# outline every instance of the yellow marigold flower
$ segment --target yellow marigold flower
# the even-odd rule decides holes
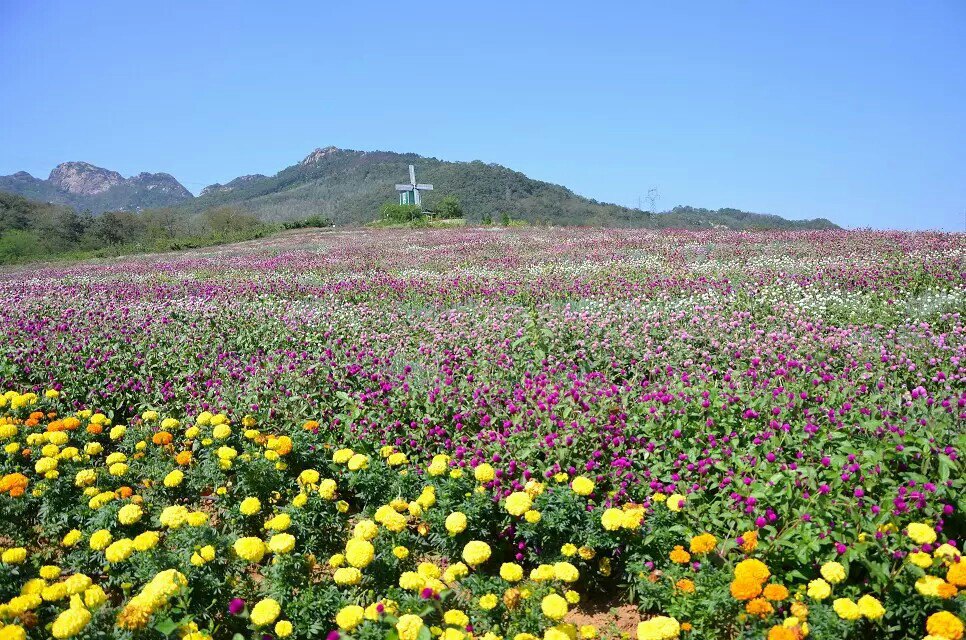
[[[555,578],[553,567],[552,565],[542,564],[530,571],[530,579],[535,582],[543,582],[551,580]]]
[[[807,588],[807,595],[812,599],[820,601],[828,598],[831,594],[831,585],[823,579],[816,579],[809,582]]]
[[[108,562],[113,564],[127,560],[134,553],[135,549],[132,539],[123,538],[114,542],[105,549],[105,556]]]
[[[275,635],[280,638],[285,638],[289,636],[293,633],[293,626],[291,622],[287,620],[283,620],[276,623],[274,627]]]
[[[565,543],[561,548],[561,554],[567,557],[571,557],[577,554],[578,550],[576,546],[570,543]]]
[[[337,483],[331,479],[324,479],[319,482],[318,492],[321,497],[326,500],[332,500],[335,496],[337,489]]]
[[[360,538],[352,538],[347,542],[345,556],[350,565],[357,568],[363,568],[369,565],[373,561],[375,554],[374,546],[367,540]]]
[[[467,517],[461,512],[457,511],[448,515],[445,521],[445,528],[451,535],[455,535],[464,531],[467,526]]]
[[[268,548],[274,553],[279,555],[289,553],[294,549],[296,541],[294,535],[287,533],[279,533],[272,536],[268,543]]]
[[[588,561],[594,558],[597,552],[592,548],[587,546],[581,546],[578,550],[578,554],[583,560]]]
[[[579,630],[581,640],[592,640],[597,637],[597,628],[593,625],[582,625]]]
[[[541,603],[541,609],[544,615],[552,620],[561,620],[569,611],[568,605],[565,599],[559,595],[553,593],[544,597]]]
[[[70,576],[60,584],[66,589],[66,593],[70,595],[74,595],[82,593],[92,585],[92,581],[90,577],[84,574],[75,574]]]
[[[509,582],[517,582],[523,578],[523,568],[518,564],[510,562],[512,563],[502,563],[499,571],[501,578]]]
[[[637,640],[672,640],[679,637],[681,627],[679,622],[672,617],[662,616],[655,616],[638,624],[637,631]]]
[[[83,598],[85,606],[89,609],[95,609],[108,601],[108,596],[101,586],[97,585],[92,585],[83,592]]]
[[[761,585],[771,576],[770,571],[764,563],[756,559],[745,559],[738,563],[735,568],[734,573],[736,579],[741,578],[748,578],[756,581]]]
[[[575,566],[568,562],[556,562],[553,566],[553,571],[554,577],[558,580],[569,583],[576,582],[579,578],[579,572]]]
[[[529,495],[525,492],[513,492],[506,498],[505,505],[505,510],[512,515],[517,516],[522,516],[532,507],[532,501]]]
[[[857,603],[858,610],[862,617],[872,620],[878,620],[886,613],[880,601],[871,595],[866,594],[862,596]]]
[[[27,557],[26,549],[22,547],[15,547],[4,550],[2,554],[0,554],[0,559],[4,564],[13,565],[17,565],[23,563]]]
[[[400,560],[403,560],[409,557],[410,553],[409,549],[406,546],[398,545],[393,548],[392,552],[395,557]]]
[[[413,614],[405,614],[399,617],[396,625],[396,629],[399,640],[417,640],[420,631],[424,625],[422,618]]]
[[[490,547],[487,543],[480,541],[471,541],[464,546],[462,554],[463,559],[470,565],[474,567],[487,561],[492,553]]]
[[[463,611],[456,609],[445,611],[443,619],[445,624],[460,627],[465,627],[469,622],[468,616]]]
[[[344,567],[336,570],[333,576],[335,583],[341,586],[356,585],[360,583],[362,579],[362,574],[359,569],[352,567]]]
[[[355,605],[349,605],[342,608],[336,615],[335,621],[339,628],[345,631],[351,631],[363,621],[365,612],[362,606]]]
[[[907,527],[907,533],[910,539],[919,544],[930,544],[936,541],[937,536],[933,527],[925,523],[910,523]]]
[[[89,541],[90,548],[98,551],[106,549],[108,545],[112,542],[113,538],[109,530],[101,529],[92,534]]]
[[[273,623],[277,619],[281,612],[281,608],[278,602],[270,598],[266,598],[259,601],[253,608],[250,613],[250,619],[253,625],[257,627],[265,626]]]
[[[474,468],[474,477],[478,482],[483,483],[490,482],[495,479],[495,470],[489,463],[482,463]]]
[[[378,533],[378,527],[376,523],[371,520],[366,519],[358,522],[353,529],[353,537],[365,540],[370,540],[376,537]]]
[[[601,523],[604,529],[608,531],[615,531],[621,528],[623,517],[623,513],[620,509],[614,508],[608,508],[603,513],[601,517]]]
[[[539,522],[542,518],[541,512],[531,509],[524,512],[524,517],[527,522],[531,524],[535,524]]]
[[[239,509],[242,514],[246,516],[251,516],[261,511],[261,503],[259,499],[255,497],[247,497],[240,503]]]
[[[260,538],[254,537],[245,537],[237,539],[233,546],[236,554],[241,558],[252,563],[260,563],[266,552],[266,547],[264,542]]]
[[[349,503],[343,500],[336,501],[336,508],[339,513],[344,513],[348,512],[349,508]]]
[[[70,638],[77,635],[83,631],[91,619],[91,615],[89,611],[82,606],[72,606],[58,615],[51,628],[51,635],[55,638],[59,639]]]
[[[941,578],[931,575],[927,575],[918,579],[915,584],[916,590],[922,595],[930,597],[940,597],[939,589],[946,582]]]
[[[682,510],[686,503],[686,496],[676,493],[669,496],[666,501],[667,508],[673,512],[678,512]]]
[[[168,488],[174,488],[180,486],[184,479],[184,473],[180,470],[175,469],[168,473],[163,480],[163,485]]]
[[[580,597],[579,593],[574,590],[568,590],[564,592],[564,596],[568,604],[574,605],[580,603]]]
[[[485,594],[479,598],[478,604],[480,609],[487,611],[491,610],[495,608],[499,602],[498,597],[494,594]]]
[[[46,580],[51,580],[55,579],[60,576],[61,570],[58,566],[52,565],[45,565],[40,568],[39,573],[40,577]]]
[[[181,505],[174,505],[164,508],[158,519],[162,525],[172,529],[177,529],[186,523],[189,513],[187,509]]]
[[[833,603],[833,609],[840,618],[846,620],[855,620],[861,617],[858,605],[849,598],[837,598]]]
[[[833,585],[842,582],[846,577],[845,567],[839,563],[834,561],[830,561],[823,564],[820,571],[823,578]]]
[[[392,467],[399,466],[405,464],[408,460],[407,456],[401,452],[396,452],[387,457],[387,462],[388,466]]]
[[[361,454],[354,454],[348,461],[347,466],[349,470],[356,471],[368,468],[368,456]]]
[[[263,528],[274,531],[284,531],[290,528],[291,524],[291,516],[285,512],[274,516],[265,522]]]
[[[919,551],[908,554],[907,559],[913,564],[921,568],[927,568],[932,565],[933,559],[930,554]]]
[[[584,476],[576,476],[571,482],[571,488],[576,495],[584,496],[588,496],[594,491],[595,483],[590,479]]]
[[[400,576],[398,583],[401,588],[412,591],[418,591],[422,589],[426,583],[426,578],[418,573],[411,571],[405,571]]]
[[[709,533],[705,533],[691,538],[689,546],[691,553],[701,555],[709,553],[714,550],[717,544],[717,540],[715,536]]]
[[[143,510],[138,504],[127,504],[120,509],[117,515],[118,521],[123,525],[130,525],[139,522],[143,515]]]

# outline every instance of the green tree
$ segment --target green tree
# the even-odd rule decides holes
[[[457,197],[452,195],[447,195],[436,205],[435,212],[439,218],[446,219],[463,218],[463,210]]]
[[[404,205],[390,202],[383,205],[382,210],[382,215],[385,220],[394,223],[404,223],[411,222],[422,219],[424,215],[419,206],[413,205]]]
[[[501,215],[501,225],[504,226],[509,226],[511,221],[511,220],[510,216],[508,212],[503,212]]]

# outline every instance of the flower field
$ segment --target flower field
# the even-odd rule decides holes
[[[775,233],[461,229],[434,231],[299,232],[253,243],[180,254],[0,271],[0,638],[347,638],[405,640],[739,639],[962,639],[966,610],[966,483],[962,456],[966,432],[966,234],[859,232]],[[633,624],[609,622],[606,610],[633,605]]]

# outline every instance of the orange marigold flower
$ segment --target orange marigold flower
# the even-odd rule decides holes
[[[90,434],[95,435],[100,435],[103,431],[103,425],[95,424],[91,423],[86,427],[86,431]]]
[[[0,494],[7,493],[12,497],[18,497],[23,495],[29,482],[29,478],[17,472],[5,475],[0,480]]]
[[[737,578],[731,583],[730,588],[731,593],[734,598],[740,600],[750,600],[756,597],[761,593],[762,589],[760,582],[751,578],[745,577],[743,578]]]
[[[192,455],[190,451],[182,451],[177,454],[176,459],[177,464],[181,466],[189,466],[192,460]]]
[[[152,442],[157,445],[162,446],[171,444],[173,441],[173,437],[171,433],[164,431],[159,431],[152,436]]]
[[[292,451],[292,439],[284,435],[278,438],[278,444],[275,450],[280,456],[286,455]]]
[[[741,548],[744,552],[749,553],[753,552],[757,548],[758,540],[758,533],[753,529],[742,534],[742,543]]]
[[[958,589],[955,585],[948,582],[943,582],[936,586],[936,592],[937,596],[943,599],[949,599],[955,597],[958,593]]]
[[[745,608],[747,613],[758,616],[763,618],[772,613],[773,613],[774,609],[770,602],[763,598],[758,597],[751,600],[747,603]]]
[[[684,622],[680,623],[680,629],[683,631],[688,632],[692,630],[692,624],[689,622]]]
[[[685,551],[681,545],[676,545],[669,555],[671,561],[679,564],[683,564],[689,562],[691,558],[690,554],[686,551]]]
[[[44,412],[38,411],[34,411],[36,412],[32,412],[29,416],[30,419],[40,421],[38,420],[42,420],[45,416]]]
[[[767,584],[763,590],[763,596],[767,599],[773,601],[781,601],[787,599],[789,596],[789,592],[785,586],[778,584]]]
[[[799,637],[793,629],[787,628],[780,625],[776,625],[771,628],[768,633],[767,640],[798,640]]]
[[[119,499],[126,499],[133,495],[133,490],[128,486],[121,486],[115,492]]]
[[[62,421],[66,429],[70,431],[76,430],[80,425],[80,421],[77,417],[70,416],[63,419]]]
[[[39,422],[39,420],[33,418],[29,418],[24,422],[25,426],[31,427],[36,426]]]
[[[675,584],[676,588],[685,593],[695,593],[695,586],[694,582],[688,579],[679,579]]]
[[[706,533],[693,537],[690,542],[690,549],[691,553],[699,554],[699,555],[708,553],[714,550],[714,549],[717,544],[717,540],[715,536],[709,533]]]
[[[311,420],[307,420],[303,425],[303,429],[307,431],[312,431],[318,429],[320,425],[319,421]]]
[[[960,560],[951,565],[948,570],[946,576],[946,580],[950,583],[959,587],[966,587],[966,559],[960,558]]]
[[[57,432],[61,431],[66,430],[66,426],[63,421],[54,420],[48,423],[46,427],[46,432]]]

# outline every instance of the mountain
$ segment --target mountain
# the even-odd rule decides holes
[[[37,201],[68,205],[80,210],[90,210],[94,213],[117,210],[136,210],[174,205],[193,198],[192,194],[168,173],[142,173],[126,179],[119,173],[84,162],[67,162],[54,167],[47,180],[39,179],[23,171],[7,176],[0,176],[0,191],[12,193]]]
[[[668,228],[673,227],[701,228],[722,227],[737,229],[771,228],[790,229],[837,228],[828,219],[796,220],[730,209],[710,210],[679,206],[669,212],[650,214],[634,209],[582,197],[563,186],[537,180],[503,166],[479,162],[449,162],[408,153],[345,150],[330,146],[316,149],[299,162],[271,176],[256,174],[240,176],[226,183],[209,185],[195,198],[168,173],[142,173],[130,178],[83,162],[70,162],[57,166],[45,181],[24,172],[0,177],[0,189],[38,201],[68,205],[97,212],[171,207],[188,216],[225,205],[270,223],[293,221],[321,216],[341,225],[367,223],[378,217],[382,204],[398,199],[393,185],[408,181],[408,165],[415,165],[419,182],[434,184],[434,191],[423,194],[423,205],[431,210],[444,196],[457,196],[469,221],[475,222],[486,216],[498,221],[504,212],[514,219],[540,224]]]
[[[360,224],[374,220],[384,202],[397,200],[394,184],[408,181],[408,164],[415,164],[419,182],[434,184],[434,190],[423,195],[423,205],[431,209],[443,196],[454,195],[459,199],[470,220],[477,221],[486,214],[497,220],[506,211],[512,218],[537,223],[573,225],[672,227],[785,228],[836,228],[834,224],[824,219],[793,221],[776,216],[758,214],[729,209],[715,211],[682,206],[664,214],[648,215],[642,211],[585,198],[562,186],[532,179],[523,174],[500,165],[480,162],[448,162],[409,153],[345,150],[330,146],[316,149],[302,160],[270,177],[254,175],[240,177],[224,185],[215,184],[205,188],[199,197],[179,205],[195,212],[223,204],[239,207],[267,221],[287,221],[322,215],[337,224]]]

